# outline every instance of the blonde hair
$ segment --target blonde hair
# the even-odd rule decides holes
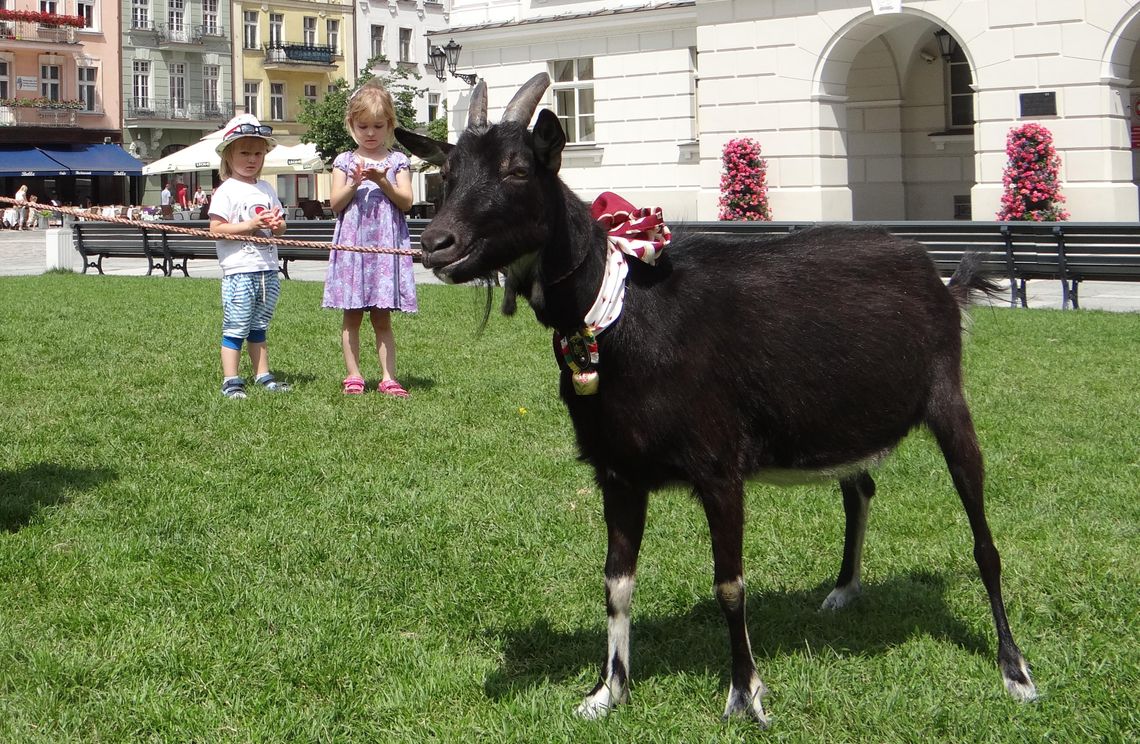
[[[230,163],[230,156],[232,145],[247,139],[252,139],[261,141],[266,148],[266,153],[270,149],[264,138],[253,136],[236,138],[227,144],[222,153],[219,171],[221,179],[225,180],[231,177],[232,173]],[[254,178],[260,178],[261,172],[260,168]],[[264,168],[264,161],[262,165]]]
[[[390,146],[394,140],[394,132],[397,122],[394,102],[390,94],[378,79],[372,78],[363,84],[348,98],[344,123],[347,131],[354,140],[352,121],[367,118],[372,120],[386,122],[388,129],[385,145]]]

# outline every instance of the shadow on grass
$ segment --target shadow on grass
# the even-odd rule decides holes
[[[760,674],[764,675],[763,660],[801,652],[807,647],[815,654],[823,647],[847,656],[881,654],[915,636],[926,635],[948,641],[976,654],[992,655],[988,638],[973,631],[949,612],[944,599],[947,579],[930,572],[913,572],[881,583],[865,585],[863,594],[854,604],[837,612],[816,611],[833,584],[819,585],[813,590],[752,594],[748,598],[749,631]],[[631,633],[632,679],[682,672],[719,674],[727,686],[730,662],[726,627],[715,599],[702,600],[684,615],[638,618],[635,595]],[[599,595],[598,629],[567,632],[554,630],[545,618],[528,628],[504,629],[503,664],[485,680],[484,691],[492,699],[508,697],[532,687],[579,676],[584,666],[601,663],[606,647],[604,603]],[[989,617],[989,606],[979,579],[977,611]]]
[[[0,470],[0,531],[15,532],[25,526],[42,507],[66,503],[70,492],[90,489],[117,477],[116,472],[103,468],[75,468],[52,463],[42,463],[15,470]]]

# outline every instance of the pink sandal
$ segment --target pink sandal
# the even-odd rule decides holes
[[[401,386],[399,382],[393,379],[381,383],[378,387],[378,391],[387,395],[399,398],[409,398],[410,394]]]
[[[343,393],[346,395],[362,395],[365,391],[365,380],[359,376],[347,376],[343,382]]]

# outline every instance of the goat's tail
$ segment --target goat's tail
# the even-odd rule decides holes
[[[960,307],[964,310],[972,303],[984,297],[997,298],[1003,290],[999,285],[983,273],[981,268],[983,257],[982,253],[973,252],[965,254],[948,283],[948,288]]]

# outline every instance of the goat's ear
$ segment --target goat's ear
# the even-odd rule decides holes
[[[401,128],[397,126],[395,133],[396,140],[412,153],[425,161],[437,166],[442,166],[452,145],[448,143],[435,140]]]
[[[554,173],[560,171],[562,151],[566,143],[566,137],[557,116],[548,109],[543,109],[539,114],[533,130],[534,150],[537,160]]]

